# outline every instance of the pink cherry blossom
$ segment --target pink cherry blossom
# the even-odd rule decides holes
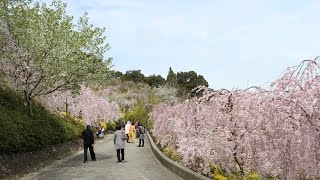
[[[88,87],[82,86],[79,94],[73,94],[69,91],[65,92],[56,92],[52,94],[46,96],[41,99],[42,104],[48,109],[53,112],[62,111],[68,111],[71,115],[75,116],[79,116],[81,114],[83,120],[85,124],[92,124],[98,121],[103,119],[107,122],[111,120],[116,120],[119,118],[120,112],[119,106],[114,102],[109,102],[105,96],[98,92],[95,92]]]
[[[266,88],[258,87],[249,88],[245,90],[235,89],[229,91],[224,89],[215,91],[210,90],[205,87],[198,87],[197,91],[203,91],[203,96],[199,98],[194,98],[175,105],[161,104],[154,108],[150,118],[154,125],[151,131],[157,140],[161,147],[172,146],[183,157],[180,163],[192,169],[209,175],[211,165],[219,165],[228,172],[236,172],[244,174],[250,170],[255,170],[263,177],[271,176],[283,179],[297,179],[302,177],[312,179],[320,177],[320,75],[320,64],[319,59],[303,61],[300,65],[288,68],[282,76]]]

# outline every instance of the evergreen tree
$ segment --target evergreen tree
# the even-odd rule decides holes
[[[190,95],[194,96],[198,94],[196,92],[192,92],[192,90],[198,86],[203,85],[207,87],[208,87],[208,83],[204,78],[202,75],[198,75],[195,71],[191,71],[187,72],[178,72],[177,75],[177,80],[179,87],[179,94],[181,97],[185,96],[189,96],[186,94],[191,93]],[[200,93],[199,95],[201,95]]]
[[[157,87],[161,86],[165,84],[165,79],[160,75],[150,75],[152,76],[145,77],[145,83],[146,83],[153,87]]]
[[[170,86],[175,87],[177,84],[177,77],[175,73],[173,71],[171,67],[170,66],[166,81],[166,84]]]
[[[122,77],[123,80],[131,81],[136,82],[144,82],[145,78],[144,74],[141,73],[141,70],[130,70],[126,72]]]

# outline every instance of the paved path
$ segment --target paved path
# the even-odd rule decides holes
[[[83,151],[76,152],[77,153],[55,162],[49,166],[37,172],[32,173],[22,178],[22,180],[37,179],[72,180],[70,179],[103,180],[107,179],[114,180],[180,180],[181,178],[176,175],[162,165],[155,157],[151,150],[149,141],[145,138],[145,147],[138,147],[137,139],[134,144],[130,143],[131,144],[126,143],[125,154],[125,162],[121,164],[117,164],[116,152],[113,143],[113,135],[108,135],[104,140],[96,141],[95,150],[97,161],[89,161],[89,163],[83,163]],[[90,155],[88,151],[88,157],[90,160]]]

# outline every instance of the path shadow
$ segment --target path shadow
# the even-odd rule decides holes
[[[114,158],[115,156],[116,155],[104,154],[100,153],[96,153],[96,157],[97,161],[105,160]]]
[[[84,160],[83,153],[82,153],[68,160],[63,162],[56,166],[54,167],[59,169],[61,168],[65,168],[72,167],[82,166]],[[105,160],[114,158],[114,156],[109,154],[97,153],[96,152],[96,156],[97,162]],[[88,161],[91,161],[90,153],[88,153]]]
[[[83,153],[80,154],[72,158],[65,161],[61,162],[57,165],[52,167],[48,170],[39,174],[37,177],[37,179],[55,179],[57,178],[56,175],[65,173],[64,171],[67,169],[77,169],[87,165],[82,161],[84,160]],[[88,157],[89,163],[87,164],[94,163],[96,164],[105,163],[106,160],[112,160],[114,157],[114,155],[100,153],[96,153],[96,157],[97,161],[93,162],[92,163],[90,155],[88,152]]]

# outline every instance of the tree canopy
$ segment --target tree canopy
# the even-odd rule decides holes
[[[145,77],[145,82],[151,86],[153,87],[157,87],[161,86],[165,84],[165,79],[160,75],[150,75],[152,76]]]
[[[194,95],[197,93],[191,91],[198,86],[202,85],[208,87],[208,83],[204,78],[202,75],[198,75],[197,73],[193,71],[188,71],[190,72],[178,72],[177,75],[177,80],[179,87],[179,92],[181,96],[187,93],[192,93],[190,94]]]
[[[166,81],[166,84],[173,87],[177,85],[177,77],[175,73],[173,71],[171,67],[170,66]]]
[[[112,73],[115,78],[119,78],[119,76],[122,80],[129,81],[144,83],[146,83],[152,87],[168,86],[170,87],[177,88],[179,93],[177,94],[180,96],[186,96],[187,99],[188,94],[195,95],[196,95],[196,93],[191,91],[198,86],[204,86],[208,87],[208,83],[202,75],[198,75],[195,71],[182,72],[178,72],[176,75],[171,67],[170,66],[167,77],[165,80],[161,75],[156,75],[154,74],[149,76],[145,76],[141,71],[142,70],[130,70],[123,74],[119,71],[115,71]]]
[[[103,79],[108,76],[111,63],[111,59],[104,60],[102,55],[111,47],[106,42],[106,38],[103,34],[105,30],[104,28],[93,27],[88,20],[87,14],[79,18],[77,24],[73,24],[73,17],[66,14],[66,4],[59,1],[54,1],[49,8],[46,4],[35,3],[31,6],[25,3],[19,3],[14,6],[7,6],[7,10],[5,14],[9,32],[14,42],[16,49],[11,49],[10,53],[2,52],[5,56],[2,64],[10,79],[13,84],[24,92],[26,101],[28,106],[29,114],[32,114],[32,99],[37,96],[46,95],[58,90],[79,90],[82,83],[99,79]]]
[[[141,70],[129,70],[131,71],[127,71],[122,77],[122,79],[131,81],[136,82],[144,82],[144,78],[145,78],[144,74],[141,73]]]

